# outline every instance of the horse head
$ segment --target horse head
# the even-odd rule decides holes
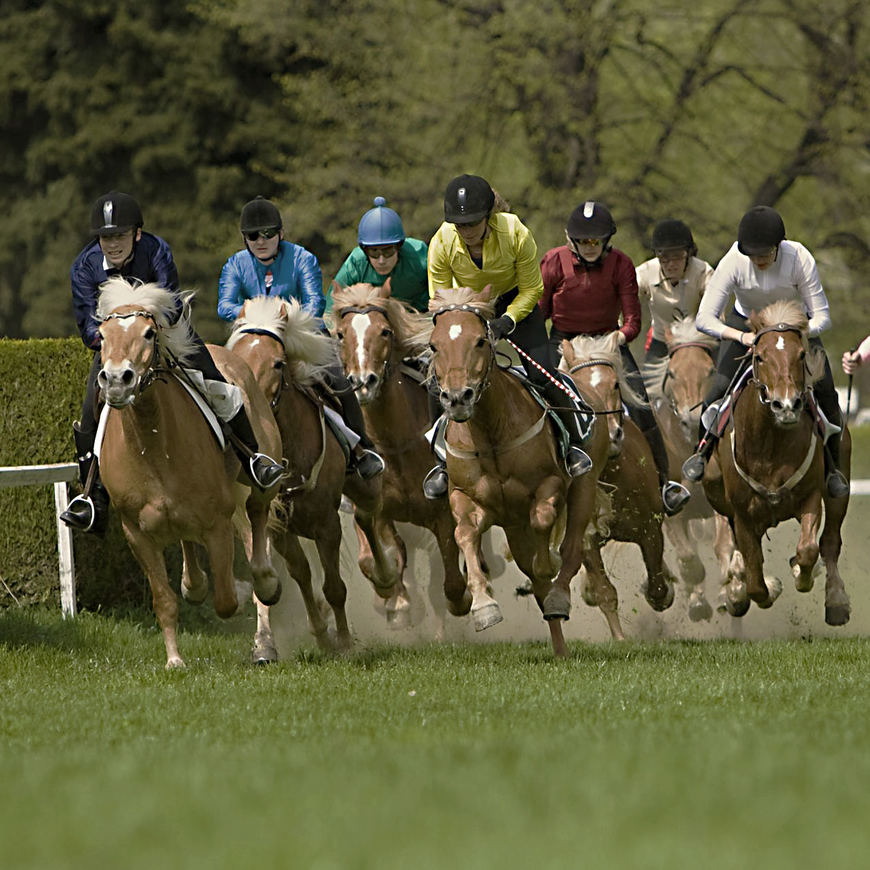
[[[429,307],[433,321],[430,342],[433,372],[439,388],[439,400],[446,415],[452,420],[463,422],[469,419],[488,382],[488,376],[495,362],[495,350],[488,324],[494,312],[491,284],[478,293],[470,288],[454,288],[437,292]]]
[[[361,405],[366,404],[377,398],[382,385],[389,376],[396,347],[396,333],[390,318],[395,317],[397,301],[391,298],[390,278],[383,286],[378,287],[368,284],[359,284],[346,288],[340,288],[334,285],[333,302],[335,333],[340,343],[340,353],[344,369]]]
[[[100,326],[102,367],[97,380],[104,398],[111,407],[120,408],[133,403],[138,395],[151,381],[150,375],[168,353],[175,362],[184,364],[194,351],[192,334],[185,317],[172,324],[170,319],[176,308],[176,297],[173,292],[155,284],[132,284],[123,278],[110,278],[101,288],[96,315],[101,322]]]
[[[750,323],[756,335],[752,350],[752,381],[763,404],[768,406],[777,426],[789,428],[797,424],[807,403],[807,390],[813,379],[808,366],[814,366],[812,357],[808,358],[807,319],[802,307],[798,302],[774,302],[759,313],[750,315]]]
[[[578,387],[591,403],[596,414],[606,416],[609,436],[609,456],[614,457],[620,455],[624,443],[623,406],[620,384],[620,375],[622,368],[617,331],[604,336],[576,336],[570,341],[564,340],[561,345],[562,357],[560,368],[567,370]]]
[[[694,326],[694,318],[688,317],[674,323],[664,331],[668,350],[663,377],[660,382],[662,394],[679,422],[687,441],[694,441],[697,434],[702,404],[715,370],[714,354],[718,343],[716,339],[699,332]]]

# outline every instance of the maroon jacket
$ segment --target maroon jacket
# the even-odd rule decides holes
[[[631,259],[619,249],[611,249],[600,264],[584,266],[568,246],[564,245],[550,250],[544,255],[541,264],[545,292],[538,303],[546,318],[552,318],[552,325],[564,333],[598,335],[621,329],[628,343],[638,335],[641,324],[641,313],[635,267]],[[623,326],[619,326],[619,314],[623,315]]]

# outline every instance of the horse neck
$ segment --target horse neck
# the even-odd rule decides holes
[[[425,399],[425,387],[419,385],[411,378],[401,372],[402,355],[394,353],[391,357],[387,369],[387,375],[382,382],[378,395],[374,400],[362,406],[368,428],[377,433],[379,441],[390,443],[403,442],[419,427],[416,414],[409,412],[413,405],[415,393],[423,393]]]
[[[135,444],[143,456],[151,449],[150,457],[164,455],[163,447],[176,441],[179,422],[185,415],[178,405],[176,399],[180,399],[183,388],[178,384],[156,380],[144,391],[138,394],[133,403],[117,411],[121,425],[128,443]]]
[[[530,424],[530,415],[523,410],[532,406],[524,402],[527,398],[529,403],[533,401],[519,381],[512,375],[494,366],[489,374],[489,382],[480,394],[474,413],[468,422],[474,431],[482,431],[489,440],[497,441],[509,435],[515,435],[526,430]]]

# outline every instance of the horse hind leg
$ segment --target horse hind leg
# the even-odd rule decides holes
[[[580,589],[582,598],[589,606],[598,607],[604,617],[613,640],[621,641],[625,639],[618,612],[618,593],[607,575],[600,550],[602,542],[598,540],[586,548],[583,561],[584,573],[580,579],[581,585]]]
[[[826,574],[825,597],[825,622],[833,626],[842,626],[849,622],[851,609],[849,597],[838,568],[838,561],[842,546],[841,528],[848,505],[848,499],[825,499],[825,522],[820,541],[820,554],[825,566]]]
[[[183,599],[193,605],[200,605],[205,601],[208,591],[208,578],[199,561],[199,552],[198,547],[195,543],[188,541],[181,541],[183,561],[181,584],[181,591]]]

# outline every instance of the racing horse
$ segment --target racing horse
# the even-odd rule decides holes
[[[280,430],[289,476],[277,500],[280,516],[272,531],[272,541],[284,558],[302,594],[311,628],[321,648],[332,647],[320,608],[312,593],[310,566],[297,538],[313,539],[324,574],[323,593],[332,610],[336,627],[335,645],[346,650],[352,641],[345,609],[347,590],[340,569],[341,523],[339,509],[344,492],[352,499],[360,547],[359,566],[385,604],[388,623],[396,628],[405,625],[410,605],[401,575],[404,564],[404,548],[382,517],[381,475],[366,482],[356,474],[346,474],[346,456],[327,423],[322,398],[312,390],[324,368],[335,361],[335,342],[320,330],[316,320],[295,301],[261,295],[246,301],[225,346],[248,363],[272,408]],[[254,658],[261,663],[275,658],[268,610],[259,606]]]
[[[100,465],[102,480],[119,515],[123,531],[150,584],[155,614],[163,632],[168,668],[184,666],[177,644],[178,603],[167,576],[164,551],[169,544],[181,541],[184,563],[181,587],[184,598],[199,604],[207,595],[208,579],[197,560],[195,544],[204,545],[209,557],[216,613],[225,618],[237,612],[238,600],[233,574],[233,516],[237,501],[236,480],[244,481],[235,451],[223,448],[194,399],[175,373],[194,353],[192,334],[185,316],[172,326],[169,320],[175,309],[175,294],[155,284],[133,285],[119,277],[109,279],[101,288],[97,309],[100,324],[102,366],[97,380],[107,407],[101,422]],[[270,503],[278,485],[265,493],[252,486],[244,502],[252,532],[249,556],[256,594],[261,601],[275,603],[280,595],[280,584],[268,557],[266,531]],[[266,402],[246,365],[221,348],[211,349],[216,363],[229,382],[241,387],[248,414],[261,449],[276,455],[281,446],[278,431]]]
[[[432,321],[428,338],[432,352],[431,369],[438,385],[440,402],[448,419],[445,435],[450,507],[455,521],[455,539],[465,559],[467,578],[466,594],[474,627],[478,632],[499,623],[503,618],[481,558],[481,536],[493,525],[501,525],[517,567],[531,580],[533,593],[549,628],[554,656],[568,656],[561,623],[570,614],[570,581],[582,562],[584,530],[595,509],[597,471],[602,467],[607,450],[607,433],[597,425],[585,447],[593,461],[593,469],[574,481],[569,503],[569,478],[561,460],[549,416],[516,377],[496,364],[496,349],[488,324],[495,308],[490,284],[479,293],[469,288],[440,289],[430,302]],[[561,568],[554,549],[561,539]]]
[[[600,607],[614,639],[623,640],[624,635],[619,618],[617,591],[606,574],[600,550],[610,540],[634,543],[639,546],[647,574],[643,589],[647,601],[654,610],[662,611],[670,607],[674,599],[673,578],[663,558],[662,511],[659,478],[648,442],[634,422],[623,414],[622,390],[632,390],[624,378],[617,331],[601,336],[577,336],[561,343],[562,357],[561,369],[567,370],[578,389],[598,415],[607,416],[610,445],[609,457],[599,480],[611,493],[604,517],[586,527],[590,540],[585,552],[586,581],[582,587],[582,595],[587,604]]]
[[[427,529],[435,536],[444,570],[443,597],[432,598],[433,609],[439,618],[444,609],[444,597],[451,614],[461,616],[468,612],[470,604],[465,595],[466,585],[459,563],[459,550],[454,537],[454,522],[447,499],[428,500],[423,494],[422,481],[432,464],[432,452],[424,433],[429,426],[428,395],[402,361],[415,353],[414,341],[420,327],[419,317],[400,301],[392,298],[389,279],[381,288],[363,283],[333,290],[333,317],[345,371],[357,395],[365,417],[367,429],[386,465],[383,477],[383,517],[391,521],[404,521]]]
[[[761,537],[770,528],[792,517],[800,522],[800,537],[790,563],[797,591],[808,592],[813,588],[813,569],[821,554],[826,573],[825,598],[825,621],[831,625],[845,625],[850,617],[850,602],[837,566],[842,543],[841,528],[848,506],[848,496],[836,500],[826,494],[822,435],[813,412],[811,386],[824,374],[824,350],[808,346],[807,317],[800,302],[777,301],[750,316],[750,324],[756,335],[751,351],[751,376],[733,402],[730,420],[705,474],[703,485],[712,506],[732,522],[737,548],[726,587],[725,604],[730,615],[743,616],[753,600],[760,608],[770,607],[781,591],[779,579],[764,577]],[[844,424],[841,447],[841,469],[848,479],[851,449],[850,435]],[[824,529],[818,538],[824,504]]]
[[[667,449],[670,467],[680,474],[683,463],[693,451],[700,423],[701,406],[713,376],[718,340],[696,330],[693,316],[676,320],[664,330],[668,356],[644,366],[644,377],[647,382],[654,412]],[[712,609],[706,597],[704,585],[706,570],[697,550],[697,542],[704,538],[714,538],[713,548],[720,566],[721,578],[720,585],[725,582],[734,547],[733,537],[726,519],[712,509],[701,484],[683,480],[693,496],[679,515],[664,518],[664,532],[677,554],[680,579],[688,595],[688,616],[693,621],[710,620]]]

